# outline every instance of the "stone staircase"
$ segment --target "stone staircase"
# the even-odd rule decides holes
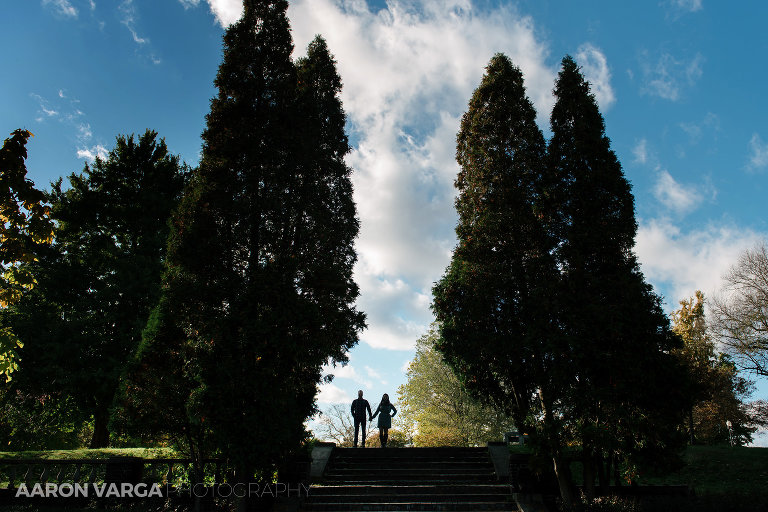
[[[437,447],[433,448],[333,448],[321,480],[312,486],[302,506],[304,511],[518,511],[508,483],[498,481],[487,448],[467,448]]]

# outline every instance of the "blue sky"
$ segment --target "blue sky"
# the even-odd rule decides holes
[[[369,398],[396,394],[415,341],[430,324],[431,287],[446,267],[454,243],[454,143],[459,119],[492,54],[504,51],[522,70],[542,128],[547,133],[554,81],[562,56],[573,54],[590,81],[606,120],[607,133],[634,189],[639,227],[636,249],[646,277],[664,298],[668,312],[698,288],[710,296],[718,290],[721,276],[742,251],[768,235],[765,200],[768,174],[767,71],[762,58],[768,50],[764,21],[768,16],[768,6],[762,2],[725,3],[708,0],[666,0],[647,2],[521,0],[517,2],[482,0],[299,0],[289,7],[297,58],[317,32],[324,36],[338,61],[353,150],[347,161],[354,169],[355,195],[362,224],[356,278],[362,291],[358,306],[368,314],[368,326],[347,367],[333,370],[337,378],[320,392],[321,407],[350,400],[361,387]],[[0,133],[24,127],[36,134],[29,144],[28,174],[42,188],[60,176],[81,171],[85,162],[112,149],[115,136],[155,129],[186,162],[195,166],[221,49],[222,28],[239,17],[239,0],[26,0],[5,5],[1,32]],[[755,396],[768,399],[768,385],[761,383]]]

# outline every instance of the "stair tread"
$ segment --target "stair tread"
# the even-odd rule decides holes
[[[472,511],[503,510],[517,510],[510,485],[498,482],[487,448],[430,447],[426,448],[388,448],[384,449],[334,448],[321,481],[310,486],[309,495],[302,505],[302,511],[383,511],[410,510],[424,512],[433,510]]]

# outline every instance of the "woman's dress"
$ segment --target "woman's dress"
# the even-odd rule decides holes
[[[379,404],[379,406],[374,414],[374,416],[378,413],[378,428],[383,429],[381,428],[387,429],[391,428],[391,412],[397,412],[393,405],[390,403],[386,404]]]

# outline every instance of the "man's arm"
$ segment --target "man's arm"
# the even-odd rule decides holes
[[[366,408],[367,407],[369,418],[370,419],[372,415],[370,405],[368,401],[366,399],[365,404]]]
[[[355,413],[355,401],[353,400],[350,411],[353,417],[354,417]]]

